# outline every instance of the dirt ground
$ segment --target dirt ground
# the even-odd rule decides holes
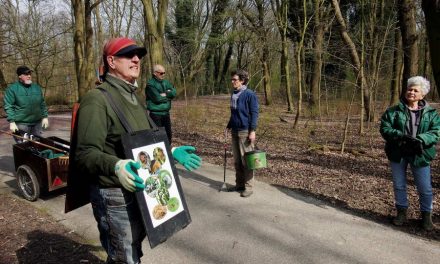
[[[67,264],[80,263],[105,263],[98,257],[100,248],[95,248],[89,245],[74,233],[71,232],[58,223],[46,213],[38,210],[28,202],[11,194],[2,194],[0,198],[0,264],[12,264],[16,263],[25,264],[36,264],[63,263]]]
[[[347,135],[344,154],[340,151],[344,133],[345,118],[337,113],[347,114],[345,109],[329,109],[328,115],[323,115],[321,122],[318,117],[313,121],[301,121],[307,119],[302,116],[297,127],[293,128],[294,114],[286,112],[283,106],[261,106],[256,145],[267,152],[268,168],[256,172],[256,179],[277,186],[282,186],[303,194],[316,197],[348,212],[381,223],[389,224],[394,211],[393,189],[387,161],[383,151],[384,143],[378,132],[379,122],[367,124],[364,133],[359,134],[359,120],[352,117]],[[93,248],[54,220],[44,212],[39,211],[26,201],[13,195],[0,195],[0,263],[105,263],[97,256],[102,256],[101,248]],[[173,105],[172,115],[173,127],[173,145],[190,144],[196,146],[198,154],[207,162],[223,166],[225,143],[224,130],[229,117],[228,96],[219,97],[201,98],[196,102],[190,102],[176,101]],[[408,194],[411,205],[409,211],[409,222],[399,230],[427,239],[440,240],[440,222],[439,205],[440,171],[438,158],[432,164],[432,180],[435,197],[433,219],[436,226],[433,232],[424,232],[419,225],[418,197],[412,178],[408,177],[409,189]],[[228,144],[230,137],[226,141],[228,169],[233,169],[231,149]]]

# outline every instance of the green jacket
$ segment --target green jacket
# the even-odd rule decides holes
[[[145,90],[146,96],[147,109],[151,112],[157,115],[168,115],[171,108],[171,101],[176,95],[176,90],[174,86],[170,82],[166,80],[159,80],[154,77],[152,77],[148,82]],[[160,93],[165,93],[167,96],[161,96]]]
[[[91,183],[97,183],[101,186],[112,187],[121,187],[119,180],[115,174],[115,165],[118,160],[125,159],[125,157],[121,143],[121,134],[126,132],[113,109],[102,92],[97,89],[93,89],[86,94],[81,100],[77,116],[77,132],[75,154],[75,162],[79,173],[86,175]],[[137,131],[151,128],[150,127],[143,104],[141,104],[135,93],[135,87],[131,86],[122,80],[107,74],[105,82],[99,86],[109,92],[123,112],[133,130]]]
[[[43,118],[48,116],[48,111],[44,99],[41,87],[37,84],[33,83],[28,87],[24,86],[21,82],[17,81],[9,86],[5,92],[4,97],[4,108],[6,112],[8,122],[14,122],[18,124],[32,125],[40,122]]]
[[[401,151],[399,145],[399,141],[404,134],[406,125],[410,118],[408,110],[404,103],[400,102],[399,104],[391,107],[382,115],[380,128],[380,132],[383,138],[386,140],[385,149],[386,154],[389,160],[395,162],[400,162],[402,158]],[[420,124],[419,125],[416,138],[422,141],[423,147],[423,154],[410,157],[406,157],[412,166],[417,167],[421,167],[428,166],[434,158],[436,154],[435,146],[440,137],[440,117],[436,110],[427,104],[421,111]]]

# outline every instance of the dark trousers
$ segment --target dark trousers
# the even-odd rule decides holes
[[[158,127],[164,127],[166,131],[167,136],[169,141],[170,146],[171,145],[172,135],[171,125],[171,121],[169,113],[165,115],[158,115],[151,112],[149,114],[152,119]]]

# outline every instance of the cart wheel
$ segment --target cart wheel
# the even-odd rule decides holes
[[[40,194],[40,185],[37,178],[35,174],[29,166],[25,165],[21,165],[17,170],[17,176],[19,188],[24,198],[30,201],[34,201],[37,200]]]

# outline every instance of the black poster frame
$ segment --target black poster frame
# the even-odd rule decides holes
[[[171,151],[170,145],[164,127],[159,127],[161,128],[138,131],[121,135],[122,144],[126,158],[135,159],[132,150],[138,148],[162,142],[164,143],[174,177],[175,183],[181,199],[181,203],[184,210],[166,221],[155,227],[154,226],[149,211],[153,208],[148,208],[144,192],[136,192],[136,199],[140,209],[150,246],[152,248],[165,241],[175,233],[184,228],[191,223],[191,218],[181,185],[179,177]]]

